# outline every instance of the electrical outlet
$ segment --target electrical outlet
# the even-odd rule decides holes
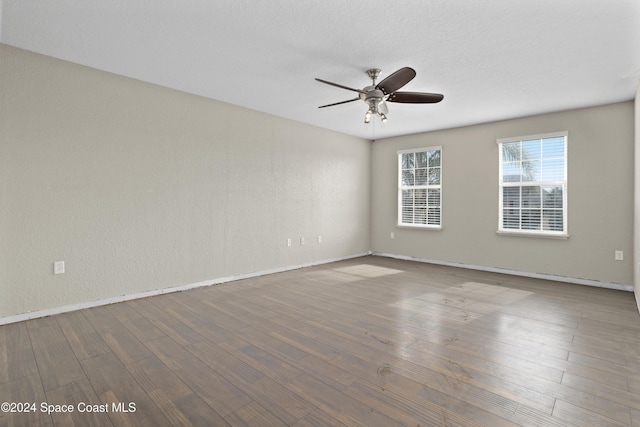
[[[395,233],[393,232],[390,233],[390,238],[393,239],[395,238]]]
[[[65,265],[64,261],[56,261],[58,262],[54,262],[54,274],[64,274],[65,272]]]
[[[302,237],[300,239],[300,245],[304,245],[305,243],[305,239],[306,238]]]
[[[323,236],[319,235],[317,237],[317,243],[320,243],[318,244],[322,243],[322,237]]]
[[[616,250],[615,253],[615,260],[619,261],[623,261],[624,259],[624,255],[623,251],[619,250]]]
[[[289,238],[287,240],[287,247],[291,247],[292,245],[292,240],[293,239]]]

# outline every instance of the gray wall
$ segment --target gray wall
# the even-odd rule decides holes
[[[634,291],[638,307],[640,311],[640,84],[636,93],[634,106],[635,106],[635,179],[634,226]]]
[[[370,142],[118,76],[0,45],[0,318],[15,315],[263,271],[350,256],[370,250]],[[66,261],[66,274],[53,276],[53,261]],[[287,238],[293,238],[293,247],[286,247]],[[300,246],[299,237],[306,237],[307,244]],[[316,235],[322,235],[322,244],[317,244]]]
[[[513,270],[631,286],[633,282],[633,184],[634,106],[633,101],[590,108],[376,141],[373,146],[372,165],[372,251],[382,253],[483,267]],[[496,235],[498,216],[498,155],[496,139],[545,133],[568,130],[568,228],[570,237],[566,240]],[[443,146],[443,230],[433,231],[397,228],[397,150],[433,146]],[[614,261],[614,250],[624,250],[625,261]],[[395,232],[395,239],[390,238],[390,232]]]

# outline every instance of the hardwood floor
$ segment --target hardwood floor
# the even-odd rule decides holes
[[[35,409],[22,413],[0,412],[0,426],[76,425],[83,426],[384,426],[640,426],[640,319],[632,293],[375,257],[366,257],[330,264],[0,326],[0,402],[14,402],[14,409]],[[59,412],[66,408],[45,405],[69,405],[74,412]]]

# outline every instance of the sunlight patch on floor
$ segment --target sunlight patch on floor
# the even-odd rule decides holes
[[[388,268],[366,264],[357,265],[344,267],[334,269],[334,271],[350,274],[364,278],[370,278],[379,277],[401,273],[404,271]]]

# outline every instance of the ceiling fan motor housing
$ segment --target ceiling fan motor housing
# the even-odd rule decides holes
[[[385,95],[380,89],[376,89],[375,86],[368,86],[363,89],[363,93],[358,94],[362,100],[367,103],[370,108],[377,108],[378,104],[384,100]]]

